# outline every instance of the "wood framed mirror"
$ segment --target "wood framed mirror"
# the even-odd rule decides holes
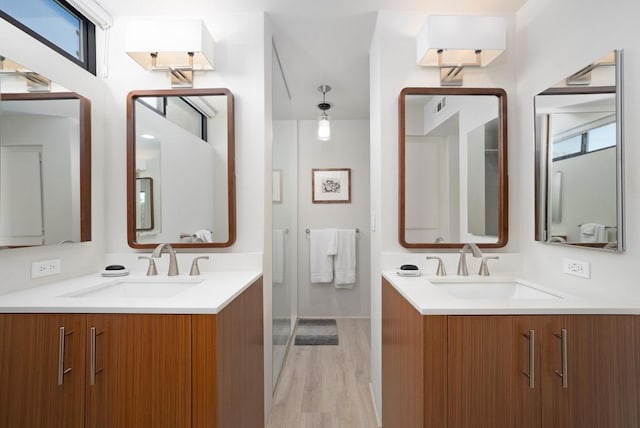
[[[18,73],[8,71],[2,75],[2,91],[0,101],[0,248],[11,248],[91,241],[91,107],[90,100],[74,92],[67,92],[56,85],[53,92],[26,92],[25,83]]]
[[[127,190],[128,243],[131,248],[153,248],[161,243],[170,243],[177,248],[215,248],[231,246],[235,240],[235,222],[234,97],[227,88],[211,89],[181,89],[133,91],[128,94],[127,105]],[[146,178],[145,182],[151,187],[146,192],[154,197],[144,205],[140,204],[139,178]],[[144,217],[146,227],[139,227]]]
[[[501,88],[438,88],[404,88],[399,95],[399,241],[402,246],[408,248],[461,248],[464,243],[471,242],[483,248],[503,248],[508,242],[507,111],[507,93]]]

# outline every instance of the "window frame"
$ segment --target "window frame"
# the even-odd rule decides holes
[[[47,38],[41,35],[35,30],[21,22],[0,8],[0,17],[63,56],[94,75],[96,75],[96,46],[95,25],[84,15],[64,0],[53,0],[77,18],[80,22],[80,35],[79,33],[82,60],[75,57]]]
[[[559,161],[575,157],[597,152],[617,147],[617,143],[613,144],[613,145],[592,150],[589,149],[589,134],[592,130],[600,128],[611,125],[616,123],[614,119],[614,121],[607,121],[603,123],[576,134],[571,135],[563,138],[557,142],[561,142],[577,136],[581,136],[581,147],[579,151],[575,152],[565,155],[552,158],[552,162]],[[556,145],[556,142],[552,143]]]

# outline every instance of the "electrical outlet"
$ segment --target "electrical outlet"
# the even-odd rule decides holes
[[[584,261],[580,261],[569,259],[563,259],[563,273],[589,279],[590,277],[590,266],[589,262]]]
[[[51,260],[33,262],[31,268],[31,278],[35,278],[58,274],[61,273],[61,259],[53,259]]]

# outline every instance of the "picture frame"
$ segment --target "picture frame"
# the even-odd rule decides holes
[[[313,168],[312,171],[312,203],[351,203],[351,168],[340,168],[318,169]]]
[[[282,170],[278,169],[274,169],[276,170],[272,170],[272,203],[276,204],[280,204],[283,202],[282,197]]]

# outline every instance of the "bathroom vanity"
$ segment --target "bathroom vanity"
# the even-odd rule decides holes
[[[164,290],[165,296],[140,297],[145,276],[106,279],[97,275],[75,279],[2,296],[0,300],[0,405],[0,426],[9,427],[264,427],[264,390],[262,276],[254,272],[210,272],[199,277],[199,282],[189,282],[189,277],[179,277],[184,291],[176,293],[165,291],[176,283],[174,277],[158,277],[151,286]]]
[[[637,302],[600,301],[593,304],[587,299],[560,294],[548,298],[544,296],[474,298],[466,299],[452,297],[439,286],[446,287],[424,277],[401,278],[389,270],[382,279],[382,376],[383,426],[387,428],[404,427],[482,427],[503,428],[634,427],[640,426],[640,363],[637,358],[640,353],[640,317]]]

